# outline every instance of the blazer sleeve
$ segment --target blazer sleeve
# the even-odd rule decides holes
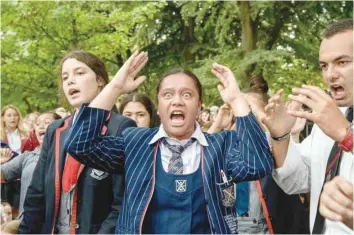
[[[33,234],[37,234],[41,233],[41,231],[45,215],[45,198],[44,194],[45,188],[45,178],[47,170],[46,165],[48,155],[48,151],[49,145],[51,141],[52,134],[54,134],[55,129],[49,130],[50,127],[48,127],[45,136],[39,159],[35,168],[32,178],[32,180],[27,190],[27,191],[24,203],[24,210],[21,223],[18,230],[18,234],[25,234],[29,233]]]
[[[254,115],[250,112],[247,116],[236,118],[236,131],[231,131],[227,132],[225,144],[226,154],[225,152],[228,175],[232,177],[233,181],[237,182],[242,181],[250,181],[260,179],[267,175],[271,174],[274,165],[274,161],[266,136]]]
[[[112,179],[112,186],[113,196],[114,198],[112,204],[112,210],[105,220],[103,222],[99,231],[98,230],[98,234],[114,234],[119,214],[122,204],[122,202],[124,194],[125,183],[124,176],[123,174],[113,174],[111,175]],[[124,129],[128,128],[129,127],[135,127],[136,125],[134,121],[130,119],[120,117],[118,121],[121,121],[121,124],[119,124],[118,129],[116,135],[121,135]]]
[[[122,136],[105,136],[101,135],[105,120],[109,112],[102,109],[93,108],[82,105],[78,114],[77,119],[70,129],[64,149],[73,157],[80,162],[92,168],[101,170],[112,173],[122,173],[124,170],[124,158],[125,160],[124,152],[125,148],[124,144],[124,140]]]

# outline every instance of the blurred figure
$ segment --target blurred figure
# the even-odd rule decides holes
[[[4,234],[17,234],[18,230],[18,228],[20,224],[21,221],[19,220],[12,220],[7,222],[6,222],[1,225],[1,233]]]
[[[29,114],[24,118],[24,130],[29,133],[29,132],[33,131],[34,127],[34,123],[35,124],[37,119],[39,115],[39,113],[38,112],[34,112]]]
[[[308,226],[308,217],[306,213],[306,209],[302,203],[299,195],[288,195],[276,184],[271,175],[268,175],[260,180],[249,182],[243,182],[236,185],[236,208],[239,233],[246,233],[261,234],[265,233],[274,234],[305,234],[309,233]],[[244,95],[250,106],[253,114],[255,115],[263,130],[266,134],[270,144],[270,138],[267,127],[260,122],[265,114],[264,110],[269,98],[268,91],[269,89],[267,81],[261,76],[253,76],[251,80],[249,89],[244,91]]]
[[[213,122],[214,122],[215,119],[218,113],[219,107],[214,105],[215,106],[210,107],[210,121]]]
[[[158,126],[158,118],[156,114],[156,110],[150,98],[143,94],[139,93],[134,93],[132,94],[128,94],[124,96],[121,102],[119,107],[119,111],[123,116],[128,117],[134,120],[138,127],[146,127],[146,128]]]
[[[39,145],[39,144],[38,140],[34,131],[34,126],[39,115],[41,115],[37,112],[35,112],[29,114],[25,117],[24,122],[25,131],[27,132],[27,136],[28,136],[25,140],[22,147],[22,152],[24,152],[24,150],[28,151],[32,151],[36,149]]]
[[[46,130],[49,124],[50,124],[55,120],[60,119],[60,116],[55,113],[51,112],[45,112],[38,117],[34,125],[34,129],[36,137],[39,141],[39,146],[33,151],[27,151],[19,156],[1,166],[0,179],[7,182],[15,181],[20,178],[21,180],[20,205],[19,203],[19,215],[23,214],[23,206],[24,200],[27,190],[32,178],[33,173],[38,161],[43,142]]]
[[[1,219],[1,223],[3,223],[11,221],[13,219],[12,216],[12,209],[11,205],[7,202],[1,202],[0,207]]]
[[[66,117],[70,115],[70,111],[69,113],[64,107],[57,107],[59,108],[55,109],[55,113],[62,117],[62,118]]]
[[[211,133],[215,133],[226,130],[231,130],[231,128],[234,123],[234,117],[230,105],[226,104],[223,104],[218,111],[218,113],[214,121],[211,125],[207,132],[213,134]]]
[[[10,149],[18,153],[21,153],[21,148],[23,143],[22,143],[25,137],[25,132],[23,128],[22,119],[19,111],[15,106],[11,105],[4,106],[1,112],[1,120],[2,118],[1,127],[1,140],[9,145]]]

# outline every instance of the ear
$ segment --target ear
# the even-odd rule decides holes
[[[98,85],[101,89],[106,85],[104,81],[101,77],[98,77],[97,81]]]

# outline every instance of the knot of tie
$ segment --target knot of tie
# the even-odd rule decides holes
[[[172,156],[169,162],[168,169],[168,173],[179,174],[183,174],[183,163],[181,155],[182,155],[183,151],[193,144],[196,139],[194,138],[190,139],[186,144],[182,145],[170,145],[167,141],[165,137],[163,140],[164,147],[165,146],[172,152]]]

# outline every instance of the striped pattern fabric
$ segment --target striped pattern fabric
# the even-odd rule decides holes
[[[169,163],[168,168],[168,173],[177,174],[183,174],[183,161],[181,156],[183,151],[191,145],[192,145],[194,141],[196,141],[197,140],[193,138],[189,140],[186,144],[182,145],[171,145],[167,142],[166,138],[164,138],[163,143],[172,153],[172,156]]]
[[[155,146],[148,144],[158,130],[157,128],[127,128],[120,137],[102,136],[100,135],[103,124],[108,111],[84,106],[80,110],[76,122],[71,129],[65,145],[66,150],[75,158],[88,166],[108,172],[125,172],[126,182],[126,190],[116,230],[117,234],[134,234],[141,233],[144,218],[155,187],[155,180],[156,154],[154,154]],[[214,134],[204,133],[209,146],[202,147],[203,155],[201,162],[203,182],[207,210],[211,228],[213,233],[231,233],[223,216],[227,213],[222,204],[222,189],[217,183],[222,182],[220,171],[224,170],[228,178],[232,178],[234,182],[257,180],[271,173],[274,163],[265,134],[252,113],[246,116],[236,118],[237,131],[225,131]]]

